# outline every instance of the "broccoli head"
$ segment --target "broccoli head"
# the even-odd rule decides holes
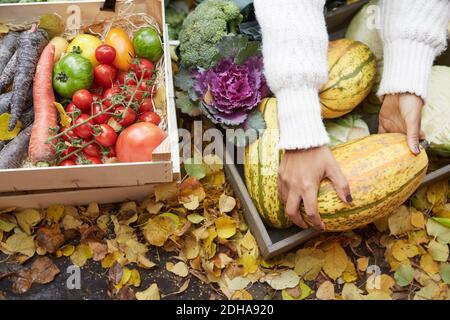
[[[238,25],[242,20],[239,7],[232,1],[226,0],[206,0],[197,6],[187,17],[184,21],[179,35],[180,45],[180,52],[181,58],[185,64],[205,68],[209,68],[213,60],[217,53],[216,45],[222,38],[231,33],[235,33]]]

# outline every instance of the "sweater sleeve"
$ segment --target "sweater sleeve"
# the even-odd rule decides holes
[[[445,49],[447,34],[447,25],[450,18],[450,0],[380,0],[381,20],[380,35],[384,44],[384,66],[383,75],[378,94],[379,96],[396,93],[412,93],[426,100],[429,75],[435,57]]]
[[[323,145],[328,143],[329,139],[321,118],[321,108],[318,93],[319,88],[327,79],[327,55],[328,39],[323,12],[325,0],[310,0],[306,1],[290,0],[255,0],[254,5],[257,18],[262,30],[265,73],[269,86],[277,98],[280,129],[279,149],[304,149]]]

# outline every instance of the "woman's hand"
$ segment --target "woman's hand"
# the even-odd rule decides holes
[[[410,150],[415,154],[420,153],[419,140],[422,135],[420,130],[422,109],[423,109],[424,103],[421,98],[413,94],[392,94],[385,96],[379,115],[379,133],[391,132],[391,133],[395,132],[407,134],[407,139]]]
[[[341,171],[331,151],[328,147],[323,146],[304,150],[286,150],[279,169],[279,193],[282,200],[285,205],[285,211],[293,223],[302,228],[308,228],[307,223],[311,224],[318,229],[324,230],[324,225],[321,219],[318,211],[317,198],[320,182],[325,178],[329,178],[332,182],[341,200],[347,203],[351,203],[352,199],[348,183]],[[303,199],[306,214],[309,221],[305,221],[300,214],[300,204]]]

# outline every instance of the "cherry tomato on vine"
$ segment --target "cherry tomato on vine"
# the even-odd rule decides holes
[[[75,147],[67,147],[61,154],[61,158],[63,158],[67,156],[73,152],[79,149]],[[76,161],[77,159],[77,154],[74,154],[72,155],[65,160],[71,160]]]
[[[91,120],[89,120],[89,121],[80,125],[73,130],[76,134],[76,135],[82,138],[88,138],[92,136],[92,130],[91,126],[95,123]],[[81,114],[74,122],[75,125],[79,124],[85,121],[90,118],[90,116],[86,114]]]
[[[66,112],[72,119],[76,119],[82,112],[74,103],[69,103],[66,108]]]
[[[102,160],[98,157],[89,156],[85,158],[87,159],[85,160],[86,164],[103,164]]]
[[[95,56],[97,60],[98,61],[102,64],[112,64],[116,56],[116,52],[115,48],[109,45],[105,44],[104,44],[97,47],[95,52]]]
[[[82,152],[86,155],[88,156],[101,158],[101,151],[99,146],[95,143],[91,143],[83,148]]]
[[[127,86],[132,85],[136,86],[136,82],[135,75],[129,72],[121,71],[118,73],[117,80],[118,84],[122,86],[127,85]]]
[[[111,116],[108,112],[101,114],[104,111],[105,107],[99,102],[97,102],[93,104],[92,109],[91,116],[97,115],[96,116],[93,120],[95,124],[100,124],[107,123]]]
[[[111,146],[110,148],[109,146],[109,154],[108,152],[107,157],[112,158],[112,157],[116,157],[115,146]]]
[[[100,145],[106,147],[110,147],[114,145],[117,139],[117,134],[112,127],[107,124],[101,124],[100,126],[95,129],[99,131],[98,134],[96,131],[96,134],[94,138]]]
[[[154,111],[154,106],[153,102],[151,98],[147,98],[141,103],[139,109],[138,108],[138,113],[150,112]]]
[[[133,62],[130,67],[130,71],[131,71],[135,72],[138,79],[138,80],[142,78],[149,78],[153,76],[154,70],[154,65],[150,60],[143,58],[138,58],[133,60]]]
[[[103,105],[106,107],[110,107],[112,105],[113,101],[113,97],[118,96],[120,96],[121,92],[121,89],[117,87],[113,87],[105,90],[102,97],[103,101]]]
[[[72,98],[72,103],[79,109],[84,112],[89,112],[93,98],[92,94],[87,90],[86,89],[82,89],[75,92]]]
[[[114,109],[114,113],[116,114],[116,120],[119,124],[123,126],[127,126],[135,122],[137,117],[136,113],[135,112],[130,106],[126,112],[126,107],[122,106],[119,106]]]
[[[145,122],[154,123],[152,124],[158,125],[161,121],[161,119],[159,115],[155,112],[145,112],[139,116],[139,120]]]
[[[70,159],[67,159],[59,163],[59,166],[72,166],[76,165],[76,162],[74,160]]]
[[[95,67],[94,72],[94,81],[104,89],[112,87],[115,81],[117,76],[117,72],[118,72],[116,68],[110,65],[104,64],[102,64]]]
[[[139,104],[143,99],[143,97],[144,91],[140,89],[135,86],[126,86],[128,87],[124,90],[125,96],[125,101],[130,101],[133,97],[133,101],[137,101]]]
[[[68,141],[66,142],[72,143],[73,140],[77,140],[81,138],[76,134],[74,130],[73,129],[68,131],[62,135],[63,140]],[[63,132],[67,130],[66,126],[61,129],[61,132]]]

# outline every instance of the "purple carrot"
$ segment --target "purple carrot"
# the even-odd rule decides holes
[[[28,147],[30,139],[32,126],[30,125],[19,133],[17,137],[16,137],[5,146],[0,152],[0,169],[9,169],[21,167],[24,160],[27,156],[28,152]]]
[[[15,93],[12,98],[11,103],[11,115],[9,125],[9,130],[11,130],[15,127],[16,123],[25,107],[28,92],[32,84],[37,62],[43,49],[48,42],[48,36],[46,32],[33,26],[31,30],[20,34],[19,43],[19,47],[17,50],[18,59],[17,66],[17,70],[15,75],[12,89]]]
[[[17,59],[18,61],[17,51],[16,51],[7,64],[4,69],[0,76],[0,93],[4,91],[12,82],[14,78],[15,73],[17,69]]]
[[[1,74],[15,52],[18,46],[19,33],[15,32],[9,32],[2,40],[0,44],[0,74]]]

